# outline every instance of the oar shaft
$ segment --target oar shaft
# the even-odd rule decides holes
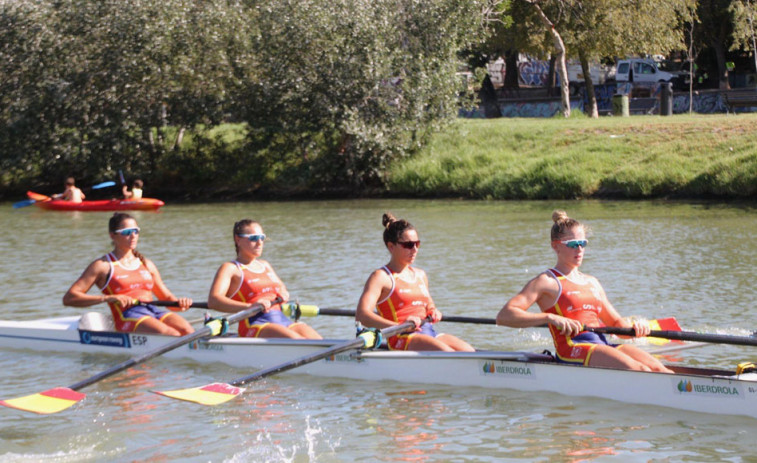
[[[687,331],[652,330],[648,336],[674,340],[703,342],[723,344],[738,345],[757,346],[757,338],[742,336],[737,336],[717,334],[698,333]],[[608,327],[585,327],[586,330],[598,333],[631,336],[635,336],[635,332],[633,328]]]
[[[443,316],[441,321],[461,323],[478,324],[496,325],[496,320],[492,318],[485,318],[461,316]],[[347,316],[354,317],[356,313],[355,310],[326,308],[320,308],[317,315]]]
[[[125,370],[133,366],[144,362],[196,340],[212,335],[213,331],[211,327],[206,326],[190,334],[178,338],[158,348],[127,360],[91,377],[69,386],[69,389],[78,390]],[[259,304],[258,303],[246,310],[235,313],[227,318],[229,324],[236,323],[257,313],[263,310],[263,306]]]
[[[364,347],[365,341],[361,338],[356,338],[355,340],[340,344],[315,354],[305,356],[298,358],[286,363],[261,370],[253,374],[233,381],[228,384],[233,386],[239,386],[260,380],[268,376],[293,369],[303,365],[317,361],[346,351],[359,349]],[[405,332],[413,328],[414,324],[408,321],[401,324],[386,328],[381,330],[382,336],[386,338]]]

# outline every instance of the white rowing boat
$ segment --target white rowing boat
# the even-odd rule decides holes
[[[757,418],[757,372],[738,375],[732,371],[671,366],[675,375],[576,366],[557,363],[548,355],[523,352],[478,351],[473,353],[417,352],[397,352],[377,350],[341,354],[298,368],[297,372],[319,376],[378,381],[394,380],[410,383],[552,392],[577,396],[599,397],[628,403],[653,405],[714,414],[744,415]],[[99,314],[88,314],[83,317],[76,316],[27,321],[0,321],[0,347],[12,349],[31,349],[44,352],[103,353],[136,356],[164,345],[177,338],[164,336],[114,332],[103,325]],[[318,352],[344,340],[307,340],[255,339],[228,336],[194,342],[165,354],[169,358],[189,359],[203,363],[223,363],[243,369],[260,369]]]

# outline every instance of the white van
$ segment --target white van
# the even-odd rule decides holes
[[[650,82],[654,83],[661,82],[670,82],[677,78],[677,75],[664,71],[659,70],[655,61],[651,59],[645,59],[638,58],[632,59],[617,60],[615,77],[617,82]]]

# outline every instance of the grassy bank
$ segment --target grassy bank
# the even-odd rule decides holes
[[[459,120],[451,127],[435,136],[419,155],[394,165],[388,175],[388,188],[393,195],[435,197],[444,196],[503,199],[523,199],[601,197],[643,198],[648,197],[757,197],[757,114],[742,115],[706,115],[662,117],[652,116],[621,118],[527,119]]]

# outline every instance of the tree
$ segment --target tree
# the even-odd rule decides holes
[[[757,41],[755,20],[757,20],[757,1],[753,0],[734,0],[729,7],[733,20],[733,43],[730,50],[745,49],[751,49],[754,63],[754,71],[757,72]]]
[[[730,10],[731,4],[734,0],[699,0],[697,14],[700,19],[701,24],[699,38],[702,42],[711,48],[715,56],[718,70],[716,75],[719,89],[730,89],[728,70],[726,64],[726,52],[732,43],[733,23]]]
[[[276,0],[263,3],[256,11],[259,32],[251,38],[251,47],[258,62],[256,80],[248,80],[239,97],[245,107],[243,117],[251,129],[249,157],[242,162],[250,166],[250,178],[264,183],[272,181],[274,177],[305,178],[310,185],[328,185],[356,190],[383,183],[382,174],[392,160],[408,155],[420,147],[431,132],[457,114],[459,79],[456,75],[459,51],[481,36],[485,25],[482,12],[490,5],[486,2],[463,0]],[[280,172],[273,171],[275,165],[284,166]],[[261,178],[261,172],[267,172],[269,176]]]

